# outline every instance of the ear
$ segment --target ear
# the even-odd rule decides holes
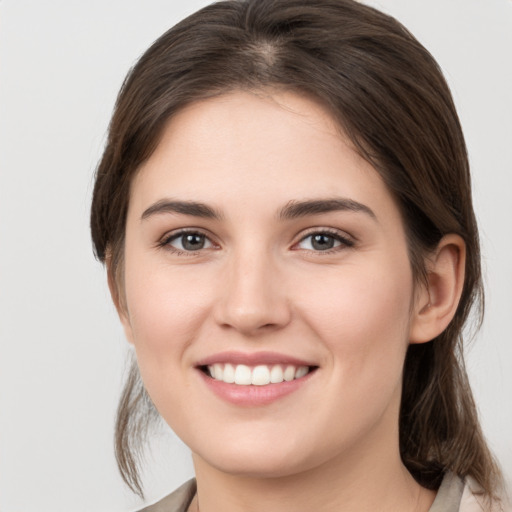
[[[457,309],[462,292],[464,282],[466,253],[464,240],[459,236],[452,233],[442,238],[433,254],[427,260],[427,284],[421,284],[416,294],[413,315],[411,322],[409,338],[411,343],[424,343],[432,340],[446,329],[454,316]]]
[[[119,278],[113,268],[112,261],[112,253],[108,249],[105,260],[107,271],[107,277],[110,294],[124,330],[127,341],[131,344],[133,344],[133,332],[127,307],[125,297],[123,286],[123,283],[119,282]]]

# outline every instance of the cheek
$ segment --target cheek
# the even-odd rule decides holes
[[[307,286],[302,296],[309,298],[302,303],[303,316],[314,330],[319,333],[324,342],[328,346],[333,366],[343,373],[343,378],[355,377],[364,384],[364,376],[394,376],[395,381],[400,372],[407,347],[412,295],[412,273],[404,273],[402,268],[407,268],[408,260],[404,259],[401,264],[399,260],[389,262],[385,265],[371,265],[347,267],[328,280],[329,285],[323,288]]]
[[[157,406],[164,404],[169,408],[179,397],[173,397],[173,390],[181,389],[177,380],[178,376],[186,375],[186,366],[189,361],[187,349],[198,336],[208,314],[208,305],[211,301],[207,295],[204,281],[199,272],[192,272],[187,268],[180,269],[172,268],[165,264],[134,254],[126,260],[125,283],[127,304],[133,341],[142,378],[151,397]]]
[[[328,448],[330,442],[337,442],[337,432],[349,432],[345,440],[352,442],[364,436],[372,426],[384,420],[392,429],[396,422],[400,400],[403,364],[408,344],[408,331],[412,292],[412,277],[399,275],[403,273],[399,265],[391,265],[388,272],[382,272],[382,267],[353,268],[331,281],[330,287],[322,289],[310,287],[303,290],[308,298],[302,305],[303,317],[327,349],[325,365],[328,379],[324,388],[324,407],[314,415],[320,429],[326,422],[330,427],[323,441]]]
[[[126,295],[133,341],[140,373],[145,386],[153,402],[163,417],[167,419],[175,418],[175,411],[183,408],[183,397],[187,395],[184,390],[189,385],[186,365],[189,361],[187,349],[197,337],[207,311],[207,298],[196,274],[171,271],[167,268],[158,268],[154,264],[146,267],[140,259],[132,267],[127,260],[126,275]]]

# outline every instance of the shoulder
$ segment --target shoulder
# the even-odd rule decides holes
[[[501,501],[493,501],[491,502],[483,496],[480,486],[471,478],[467,478],[465,481],[465,485],[461,499],[459,512],[512,512],[512,508],[505,494]]]
[[[492,501],[485,497],[479,485],[470,477],[464,479],[451,472],[447,472],[444,477],[433,504],[428,512],[512,512],[510,505],[504,496],[501,501]]]
[[[445,475],[437,496],[429,512],[512,512],[512,508],[506,498],[501,502],[489,503],[482,495],[479,487],[473,479],[469,478],[464,480],[451,473]],[[186,511],[196,492],[196,483],[195,479],[191,479],[173,492],[159,501],[139,511],[140,512],[186,512]]]
[[[186,512],[186,511],[196,492],[196,483],[194,478],[185,483],[173,492],[159,501],[139,511],[140,512]]]

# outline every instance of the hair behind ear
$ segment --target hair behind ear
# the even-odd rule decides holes
[[[134,355],[131,353],[129,361],[129,368],[117,410],[115,429],[115,453],[117,464],[123,479],[130,489],[142,498],[144,497],[140,475],[140,470],[144,457],[144,449],[147,443],[148,432],[158,419],[159,415],[143,385]]]
[[[437,489],[444,473],[449,470],[463,477],[472,475],[493,499],[498,495],[502,484],[499,468],[487,446],[479,423],[475,404],[471,393],[463,358],[461,339],[457,342],[455,347],[451,347],[450,327],[433,341],[427,343],[410,345],[406,357],[404,372],[404,379],[407,383],[403,388],[399,427],[401,455],[404,463],[420,484],[428,488]]]

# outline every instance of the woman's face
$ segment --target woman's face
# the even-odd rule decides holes
[[[350,147],[324,109],[313,101],[291,93],[267,95],[237,92],[189,105],[169,122],[157,148],[133,181],[126,228],[124,290],[127,308],[121,315],[129,340],[134,344],[144,384],[160,414],[193,451],[196,462],[230,473],[265,476],[284,476],[330,463],[355,463],[367,454],[397,449],[401,375],[412,322],[413,282],[403,225],[396,205],[377,172]]]

